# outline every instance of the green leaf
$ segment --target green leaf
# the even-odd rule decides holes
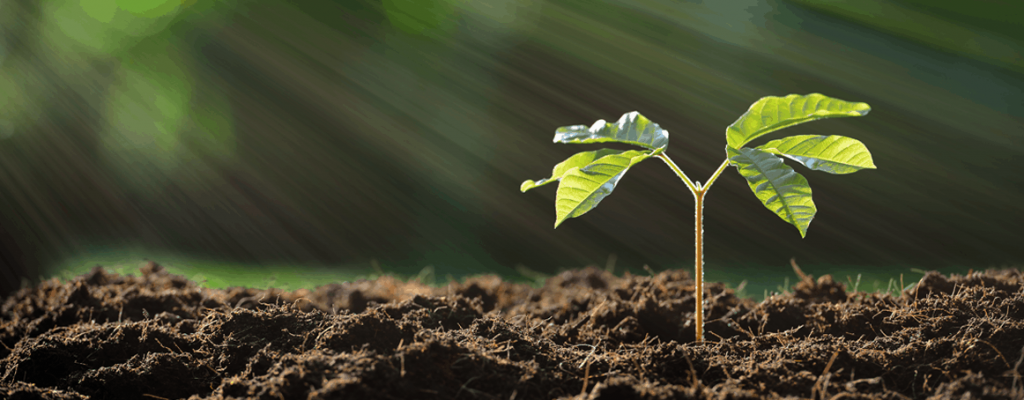
[[[840,136],[799,135],[771,141],[756,148],[769,152],[781,155],[801,163],[811,169],[836,174],[848,174],[867,168],[874,169],[875,167],[870,153],[862,142],[848,137]]]
[[[576,168],[583,168],[595,160],[610,154],[619,154],[625,152],[624,150],[601,149],[601,150],[581,152],[574,155],[562,162],[556,165],[553,169],[551,177],[539,180],[540,181],[527,180],[523,182],[520,188],[522,192],[560,180],[569,169]]]
[[[555,204],[556,212],[555,229],[567,219],[578,217],[593,209],[606,197],[611,194],[618,182],[630,167],[650,157],[653,152],[647,151],[630,150],[617,154],[610,154],[600,158],[581,168],[575,167],[571,168],[564,173],[558,187]]]
[[[625,143],[643,147],[648,149],[655,150],[651,155],[656,155],[663,151],[668,146],[668,131],[662,129],[658,125],[635,111],[624,114],[614,125],[603,120],[596,121],[592,126],[578,125],[568,126],[557,128],[553,142],[558,143],[595,143],[614,142]]]
[[[784,164],[782,159],[768,152],[752,148],[745,148],[737,149],[726,147],[730,162],[747,181],[749,186],[759,200],[769,209],[785,221],[793,225],[799,230],[801,237],[805,237],[807,229],[816,212],[816,208],[812,199],[812,193],[807,181],[803,176]]]
[[[762,98],[756,102],[732,124],[727,129],[726,135],[728,146],[737,149],[754,139],[774,131],[798,124],[825,118],[860,116],[866,115],[870,110],[870,106],[865,103],[856,103],[843,101],[815,93],[803,96],[793,94],[785,97],[770,96]]]

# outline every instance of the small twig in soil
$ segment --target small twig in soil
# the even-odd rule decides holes
[[[164,344],[160,342],[158,338],[154,338],[154,339],[159,345],[165,349],[170,353],[175,353],[173,350],[164,345]]]
[[[838,349],[830,359],[821,375],[819,377],[814,386],[812,387],[811,398],[815,398],[815,394],[818,388],[822,382],[822,378],[829,374],[828,373],[835,360],[839,353]],[[827,385],[826,383],[826,387],[822,389],[821,393],[822,399],[826,395]]]
[[[586,393],[586,389],[588,385],[591,363],[587,362],[586,364],[583,385],[580,394],[581,397],[585,395]],[[588,361],[589,359],[589,354],[587,359]]]
[[[1015,364],[1012,370],[1014,377],[1012,384],[1012,391],[1017,393],[1017,383],[1021,376],[1021,375],[1018,371],[1024,361],[1024,346],[1021,350],[1021,355],[1018,360]]]
[[[643,381],[645,372],[646,372],[646,369],[641,367],[641,365],[635,360],[637,359],[631,359],[631,360],[638,371],[640,376],[639,375],[640,381]]]
[[[404,358],[404,353],[397,353],[398,357],[400,361],[400,377],[404,378],[406,374]],[[404,343],[404,338],[400,339],[400,343],[398,345],[396,349],[396,353],[400,351]]]
[[[698,378],[694,367],[689,357],[684,354],[683,357],[687,363],[690,371],[691,378],[695,391],[700,389],[700,382]]]
[[[238,308],[242,306],[241,305],[246,303],[246,302],[254,300],[256,296],[252,296],[248,296],[241,299],[235,304],[234,308]],[[262,299],[263,298],[259,299],[262,300]],[[264,295],[265,297],[265,292]]]
[[[480,377],[471,377],[463,384],[461,386],[459,390],[453,398],[458,398],[459,394],[464,390],[468,391],[468,392],[474,396],[477,396],[480,392],[480,391],[470,388],[467,387],[468,384]]]
[[[791,257],[790,263],[795,272],[802,281],[807,281],[813,284],[813,279],[802,271],[802,269],[796,264],[795,257]]]
[[[598,345],[600,345],[600,341],[599,341],[597,345],[596,345],[582,344],[578,344],[575,346],[582,346],[589,347],[591,348],[591,352],[587,355],[578,368],[583,368],[588,362],[591,356],[593,356],[597,349],[597,346]]]
[[[592,319],[593,316],[603,307],[607,300],[606,297],[598,306],[594,308],[591,312],[575,323],[572,329],[576,330],[580,328],[583,324]]]
[[[858,273],[856,282],[853,281],[850,276],[847,276],[847,280],[850,285],[849,287],[853,287],[851,293],[857,293],[858,291],[859,285],[861,281],[861,274],[859,274]]]
[[[301,297],[292,302],[292,307],[299,310],[298,305],[299,302],[304,300],[310,303],[311,306],[313,306],[313,302],[310,300],[304,297]]]
[[[726,367],[725,365],[720,366],[720,367],[724,375],[726,376],[727,380],[733,380],[733,378],[729,371]]]
[[[980,339],[974,339],[977,341],[985,344],[992,348],[999,356],[1004,362],[1006,364],[1007,368],[1011,368],[1010,365],[1006,359],[1003,355],[995,346],[988,342]]]

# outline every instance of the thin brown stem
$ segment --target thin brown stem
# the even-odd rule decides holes
[[[696,341],[701,343],[704,339],[703,337],[704,331],[704,307],[703,296],[704,292],[703,261],[703,207],[705,191],[701,190],[696,194],[695,213],[695,274],[694,278],[695,282],[695,307]]]
[[[664,152],[655,156],[663,160],[690,189],[695,199],[695,303],[696,342],[704,341],[704,291],[703,256],[703,208],[705,195],[711,186],[729,164],[728,158],[723,162],[706,183],[702,185],[699,181],[695,183],[688,178],[683,172]]]

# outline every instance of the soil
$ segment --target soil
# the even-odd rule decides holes
[[[721,284],[708,283],[707,341],[695,344],[693,281],[687,272],[671,271],[652,276],[615,276],[595,268],[564,272],[537,288],[485,276],[437,288],[388,278],[327,285],[313,290],[205,289],[150,262],[139,276],[119,276],[98,268],[69,282],[48,281],[5,298],[0,314],[0,397],[14,399],[291,399],[324,398],[381,399],[746,399],[779,398],[849,399],[1024,399],[1024,275],[1018,270],[993,270],[948,277],[932,272],[898,296],[847,291],[830,277],[803,277],[788,293],[774,295],[759,303],[739,298]]]

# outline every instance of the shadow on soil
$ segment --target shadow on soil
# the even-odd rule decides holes
[[[539,289],[486,276],[438,288],[386,278],[323,286],[313,290],[204,289],[151,263],[136,277],[109,274],[98,268],[65,284],[53,279],[8,297],[0,310],[0,397],[16,399],[225,398],[287,399],[324,398],[396,399],[653,399],[684,398],[749,399],[788,397],[819,399],[895,399],[1024,398],[1024,275],[1017,269],[947,277],[931,272],[900,296],[847,292],[828,275],[815,280],[805,275],[788,294],[772,296],[760,303],[738,298],[720,284],[709,284],[706,343],[694,343],[692,280],[686,272],[672,271],[652,276],[614,276],[594,268],[561,273]]]

